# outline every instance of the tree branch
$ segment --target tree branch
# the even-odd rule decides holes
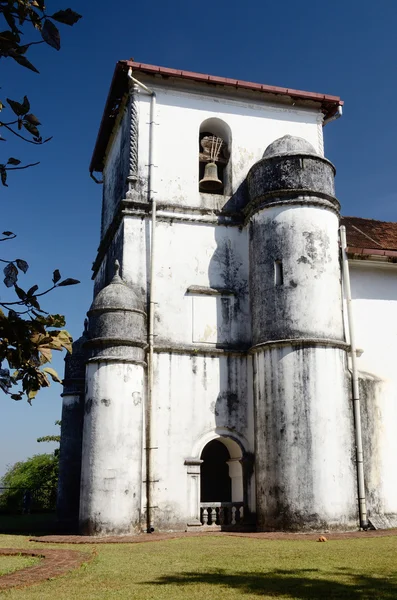
[[[40,161],[37,161],[39,162],[29,164],[24,166],[18,167],[6,167],[6,170],[20,170],[35,166],[39,165],[40,163]]]
[[[12,133],[19,138],[25,141],[34,145],[41,145],[51,140],[53,138],[48,138],[45,140],[41,142],[37,142],[33,140],[30,140],[21,135],[15,131],[5,123],[1,122],[2,127],[3,126]]]

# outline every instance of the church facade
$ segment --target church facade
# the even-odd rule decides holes
[[[324,157],[323,126],[340,116],[343,103],[338,97],[273,87],[120,60],[114,74],[90,168],[93,178],[103,186],[101,240],[93,267],[94,295],[85,331],[66,360],[63,400],[58,503],[59,518],[88,534],[121,534],[160,531],[255,527],[259,530],[317,530],[396,526],[397,482],[394,462],[397,455],[397,379],[394,362],[397,333],[397,225],[356,218],[341,218],[334,186],[335,167]]]

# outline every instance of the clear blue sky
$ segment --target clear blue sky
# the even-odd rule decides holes
[[[379,2],[356,0],[332,5],[312,0],[247,1],[219,0],[210,4],[172,0],[147,2],[127,1],[90,3],[79,0],[47,1],[48,10],[72,7],[84,17],[74,28],[62,27],[62,50],[58,53],[49,47],[33,47],[30,57],[42,72],[38,76],[2,58],[2,96],[20,100],[27,93],[33,111],[43,121],[42,134],[55,136],[51,143],[39,148],[9,141],[1,146],[2,156],[15,156],[30,161],[41,160],[41,166],[10,176],[10,188],[1,188],[2,228],[16,232],[19,237],[6,248],[2,245],[2,257],[27,259],[32,268],[22,281],[28,286],[37,282],[44,286],[56,267],[63,275],[80,279],[82,285],[55,291],[43,305],[47,310],[65,313],[71,334],[78,338],[92,295],[91,267],[99,240],[101,189],[88,176],[88,166],[116,60],[132,58],[137,61],[294,88],[339,95],[345,100],[344,117],[325,128],[325,155],[337,166],[337,194],[342,204],[342,214],[397,221],[397,193],[395,188],[397,115],[395,107],[397,2],[393,0]],[[59,418],[61,409],[60,386],[55,385],[40,393],[32,406],[1,396],[0,429],[0,476],[6,466],[35,453],[49,451],[53,446],[35,443],[36,437],[57,432],[54,421]],[[54,364],[62,373],[64,364],[61,357]]]

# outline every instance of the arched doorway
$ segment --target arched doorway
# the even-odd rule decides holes
[[[202,460],[200,477],[201,489],[201,502],[232,502],[232,487],[228,463],[230,459],[229,451],[223,443],[216,439],[209,442],[204,448],[201,455]]]
[[[205,525],[234,526],[243,519],[243,487],[242,452],[239,444],[229,437],[223,437],[219,436],[206,444],[202,450],[200,457],[200,522]]]

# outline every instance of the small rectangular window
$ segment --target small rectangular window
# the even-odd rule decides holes
[[[274,282],[276,286],[284,285],[283,284],[283,268],[282,261],[277,259],[274,263]]]

